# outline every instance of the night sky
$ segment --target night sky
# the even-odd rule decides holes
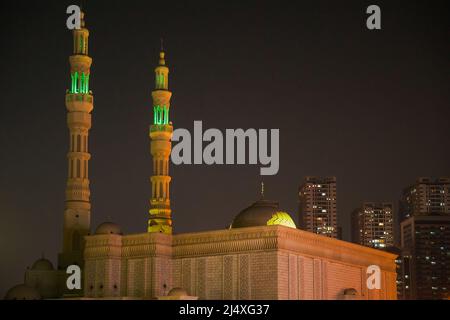
[[[175,128],[193,129],[193,120],[203,120],[203,128],[255,128],[280,128],[280,170],[276,176],[264,177],[266,197],[275,200],[297,220],[297,190],[305,175],[337,176],[339,224],[343,227],[344,239],[349,239],[349,213],[364,201],[392,201],[397,205],[402,189],[421,176],[450,176],[449,57],[450,53],[448,9],[443,1],[312,1],[302,4],[297,1],[96,1],[86,4],[86,25],[90,32],[89,53],[93,58],[90,86],[94,94],[93,126],[90,132],[90,172],[93,231],[101,221],[112,220],[121,225],[124,233],[146,232],[151,169],[148,129],[153,118],[151,92],[154,86],[154,71],[162,36],[170,73],[169,87],[172,92],[171,117]],[[11,285],[22,282],[24,269],[44,253],[56,266],[56,254],[61,250],[65,184],[67,173],[68,130],[66,124],[65,91],[70,85],[68,58],[72,51],[72,35],[66,28],[66,7],[76,1],[15,1],[1,1],[0,204],[0,298]],[[260,182],[259,165],[210,166],[202,165],[171,166],[171,197],[175,233],[225,228],[239,211],[259,198]],[[382,31],[369,31],[366,27],[366,7],[377,3],[382,9]]]

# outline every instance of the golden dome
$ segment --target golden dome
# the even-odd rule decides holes
[[[234,219],[231,225],[231,228],[253,227],[256,226],[279,225],[288,226],[286,227],[296,228],[294,221],[292,219],[288,213],[279,210],[278,202],[267,200],[262,199],[257,201],[250,206],[240,212]]]

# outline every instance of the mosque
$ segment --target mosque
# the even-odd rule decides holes
[[[219,299],[291,299],[295,300],[314,299],[396,299],[396,255],[297,229],[289,214],[280,210],[277,202],[261,198],[230,219],[230,225],[227,229],[177,234],[172,233],[173,222],[171,212],[169,162],[173,126],[169,118],[171,93],[169,89],[169,69],[166,64],[164,51],[160,52],[158,64],[155,69],[155,88],[152,93],[153,105],[153,122],[149,127],[150,151],[153,161],[153,173],[150,178],[151,188],[147,232],[136,234],[123,234],[119,224],[104,221],[91,233],[91,210],[88,166],[90,157],[88,142],[89,131],[92,123],[93,95],[89,88],[90,68],[93,60],[88,54],[88,32],[82,15],[82,28],[73,31],[73,55],[69,56],[71,84],[65,95],[69,133],[68,172],[64,217],[62,250],[58,257],[57,267],[43,257],[26,270],[24,283],[11,288],[4,299]],[[83,270],[81,290],[69,291],[66,286],[66,268],[74,263]],[[380,289],[367,288],[367,266],[376,265],[380,268]]]

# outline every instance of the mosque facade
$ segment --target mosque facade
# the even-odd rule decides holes
[[[91,212],[88,167],[90,157],[88,142],[93,107],[93,95],[89,88],[90,67],[93,61],[88,55],[88,43],[89,31],[85,28],[83,15],[82,28],[73,32],[74,52],[69,58],[71,69],[71,89],[66,92],[67,123],[69,130],[68,174],[64,218],[62,251],[58,256],[58,265],[55,269],[51,262],[42,257],[25,274],[25,283],[12,288],[7,294],[6,299],[72,298],[93,299],[289,299],[297,300],[313,299],[396,299],[396,255],[298,229],[289,214],[280,209],[277,202],[261,198],[230,219],[231,223],[227,229],[177,234],[172,233],[173,222],[171,213],[169,161],[173,126],[169,116],[171,93],[169,89],[169,69],[166,64],[164,50],[160,52],[158,65],[155,69],[155,88],[152,93],[153,105],[153,121],[149,127],[150,153],[154,170],[150,178],[149,217],[146,232],[137,234],[123,234],[119,225],[112,222],[101,223],[91,235]],[[67,291],[65,269],[74,263],[83,269],[82,290]],[[380,268],[380,288],[369,289],[367,285],[367,268],[374,265]]]

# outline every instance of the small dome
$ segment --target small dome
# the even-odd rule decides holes
[[[28,286],[24,284],[19,284],[9,289],[5,296],[5,300],[37,300],[41,299],[41,297],[39,293],[35,288]]]
[[[34,262],[31,269],[33,270],[42,271],[50,271],[54,270],[53,264],[48,259],[42,258]]]
[[[187,291],[183,289],[178,287],[174,288],[173,288],[169,291],[168,296],[174,296],[178,297],[183,296],[188,296]]]
[[[352,288],[346,288],[344,291],[344,295],[356,296],[358,294],[356,289]]]
[[[104,222],[98,226],[95,232],[95,234],[99,235],[100,234],[116,234],[120,235],[122,234],[120,226],[112,222]]]
[[[236,228],[273,225],[282,225],[294,228],[296,227],[294,222],[288,213],[280,211],[279,208],[278,202],[266,200],[261,199],[257,201],[250,206],[239,213],[234,219],[231,225],[231,228]]]

